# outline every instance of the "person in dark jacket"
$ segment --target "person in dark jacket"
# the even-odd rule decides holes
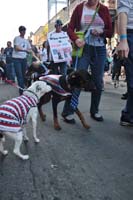
[[[8,80],[13,80],[11,81],[15,82],[15,71],[13,63],[12,55],[13,51],[13,49],[11,41],[9,41],[7,42],[7,46],[4,51],[4,52],[6,59],[6,75]]]

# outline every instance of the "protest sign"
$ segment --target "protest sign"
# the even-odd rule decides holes
[[[48,40],[53,60],[55,63],[66,62],[70,62],[72,60],[71,55],[72,51],[72,47],[70,41],[70,40],[66,32],[60,31],[62,32],[56,33],[57,32],[52,32],[48,34]]]

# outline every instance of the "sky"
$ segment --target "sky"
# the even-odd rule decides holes
[[[13,41],[14,37],[18,35],[19,35],[18,28],[21,25],[23,25],[27,28],[26,35],[27,38],[31,31],[32,32],[34,33],[39,27],[45,25],[46,22],[47,24],[48,17],[47,0],[21,0],[23,1],[17,0],[1,0],[0,7],[1,5],[0,18],[0,27],[1,25],[0,32],[0,48],[2,47],[6,47],[6,44],[8,40],[11,41]]]

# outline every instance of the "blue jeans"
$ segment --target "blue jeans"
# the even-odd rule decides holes
[[[18,83],[19,88],[20,86],[19,91],[20,96],[22,93],[23,95],[23,90],[25,86],[25,74],[27,66],[27,61],[26,59],[14,58],[13,59],[14,67]]]
[[[101,96],[103,85],[103,80],[104,70],[106,58],[106,48],[105,46],[99,47],[90,46],[86,44],[83,51],[83,56],[78,60],[77,69],[83,69],[88,70],[88,67],[92,68],[91,69],[92,77],[96,86],[96,91],[93,91],[91,96],[91,100],[90,113],[93,114],[97,113],[99,111],[99,107]],[[67,116],[67,112],[68,114],[68,115],[73,113],[75,111],[72,111],[72,110],[68,104],[70,104],[70,100],[68,101],[66,101],[63,109],[63,115]]]
[[[13,80],[11,81],[15,82],[15,73],[14,64],[12,63],[7,63],[6,66],[6,73],[8,81],[9,80]]]
[[[129,53],[128,58],[125,62],[126,78],[127,82],[127,86],[128,96],[125,108],[122,112],[122,115],[126,114],[126,118],[132,121],[133,121],[133,33],[128,33],[127,36],[129,47]]]

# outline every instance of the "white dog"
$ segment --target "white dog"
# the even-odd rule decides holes
[[[38,111],[37,104],[41,96],[50,91],[51,91],[51,87],[48,85],[43,81],[36,81],[20,96],[7,101],[3,104],[0,107],[0,152],[3,152],[1,153],[5,155],[9,152],[6,150],[4,150],[3,144],[5,140],[5,136],[9,136],[15,140],[15,144],[13,152],[18,156],[24,160],[29,158],[29,155],[24,155],[20,152],[20,148],[24,135],[24,139],[28,140],[28,138],[26,134],[26,129],[22,127],[25,124],[31,119],[32,120],[33,130],[33,136],[35,140],[35,142],[39,142],[39,140],[36,135],[37,119]]]

